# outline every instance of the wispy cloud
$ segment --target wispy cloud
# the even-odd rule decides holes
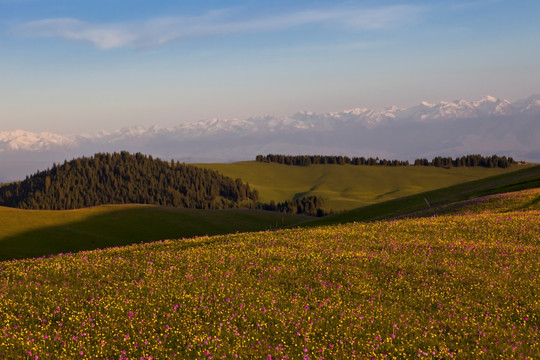
[[[358,30],[367,29],[382,29],[401,25],[415,19],[421,11],[421,7],[413,6],[392,6],[368,9],[325,9],[309,10],[279,15],[254,17],[249,19],[235,17],[234,13],[226,10],[209,12],[200,16],[192,17],[165,17],[150,19],[146,21],[126,23],[93,23],[71,18],[54,18],[35,21],[19,25],[14,28],[15,33],[26,36],[37,37],[47,37],[78,41],[87,41],[102,49],[108,49],[128,47],[135,48],[144,48],[162,45],[177,40],[240,33],[276,31],[308,25],[316,25],[353,28]]]

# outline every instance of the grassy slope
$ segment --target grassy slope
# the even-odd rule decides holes
[[[220,211],[181,209],[141,205],[110,205],[84,209],[64,211],[24,210],[0,207],[0,260],[19,258],[36,257],[44,255],[125,245],[171,238],[177,238],[250,231],[256,231],[296,224],[308,220],[307,216],[281,214],[263,211],[243,210],[224,210]]]
[[[313,221],[308,217],[244,210],[206,211],[135,205],[127,206],[105,206],[86,209],[65,211],[44,211],[20,210],[0,207],[0,260],[41,256],[51,254],[109,247],[164,239],[262,230],[271,228],[293,226],[303,223],[313,225],[343,223],[353,221],[381,219],[421,210],[426,207],[424,198],[428,198],[432,205],[440,205],[474,196],[511,190],[507,183],[528,180],[526,186],[517,184],[517,188],[526,188],[532,185],[540,186],[540,167],[534,167],[496,177],[381,203]],[[442,184],[496,172],[505,170],[473,169],[397,168],[341,166],[336,165],[300,167],[247,162],[230,164],[218,164],[225,169],[237,169],[236,176],[245,176],[253,186],[257,180],[266,183],[261,189],[262,200],[267,200],[270,193],[278,200],[289,198],[300,191],[302,181],[311,181],[308,185],[313,190],[306,192],[329,196],[360,195],[361,185],[369,182],[373,188],[377,180],[385,191],[400,182],[409,184],[405,190],[373,198],[369,201],[380,201],[407,191],[420,191],[422,186],[434,186],[438,180]],[[349,202],[347,206],[360,200],[356,199]],[[343,202],[337,198],[332,204]],[[355,182],[354,176],[359,176],[360,180]],[[338,190],[331,192],[332,186]],[[284,186],[279,186],[281,180]]]
[[[241,178],[259,191],[261,201],[282,201],[302,196],[317,195],[321,196],[327,200],[327,208],[339,211],[346,210],[397,198],[473,180],[510,172],[520,169],[522,165],[517,165],[507,169],[465,168],[456,168],[448,169],[429,167],[395,167],[339,165],[316,165],[304,167],[247,161],[234,163],[196,164],[198,166],[219,171],[225,175],[235,178]]]
[[[313,226],[361,221],[367,221],[380,220],[411,215],[415,216],[420,211],[428,209],[427,201],[431,207],[430,214],[437,214],[437,208],[456,202],[487,195],[540,187],[540,166],[535,166],[508,173],[456,185],[371,205],[313,220],[308,225]]]
[[[453,202],[449,204],[431,208],[412,213],[406,215],[406,217],[427,217],[427,216],[452,214],[457,215],[464,215],[474,213],[490,212],[497,213],[504,213],[517,211],[540,210],[540,187],[536,187],[531,189],[513,192],[483,196],[461,201]]]
[[[532,211],[497,214],[490,211],[472,216],[453,215],[386,222],[361,223],[260,233],[250,233],[154,243],[50,258],[0,263],[0,329],[0,357],[6,359],[39,358],[70,359],[117,358],[121,352],[126,358],[185,359],[219,358],[262,359],[321,359],[485,359],[540,359],[538,291],[540,284],[539,245],[540,211]],[[519,206],[514,198],[509,204],[502,200],[504,207]]]

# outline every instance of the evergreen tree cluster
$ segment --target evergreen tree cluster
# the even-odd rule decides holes
[[[298,155],[294,156],[290,155],[274,154],[265,155],[256,155],[256,162],[277,163],[287,165],[305,166],[323,164],[334,164],[343,165],[347,164],[354,165],[368,165],[375,166],[373,165],[392,166],[405,166],[410,165],[408,161],[380,159],[371,157],[367,158],[363,157],[353,157],[351,158],[347,156],[309,155]]]
[[[450,157],[443,157],[439,156],[429,161],[426,159],[417,159],[414,161],[414,165],[419,166],[426,166],[443,167],[447,168],[452,167],[472,167],[501,168],[507,168],[516,163],[516,161],[511,157],[504,156],[500,157],[496,155],[488,156],[484,156],[477,154],[454,158]]]
[[[324,201],[322,197],[316,196],[309,196],[291,200],[287,200],[283,202],[279,202],[277,203],[272,200],[269,204],[259,204],[258,206],[260,209],[272,211],[277,211],[285,213],[298,214],[304,214],[321,217],[328,214],[323,210]]]
[[[205,209],[219,209],[237,207],[253,207],[258,199],[258,192],[238,179],[232,179],[212,170],[199,168],[172,160],[168,162],[138,153],[134,155],[127,152],[119,153],[99,153],[91,157],[78,158],[35,174],[20,182],[13,183],[0,187],[0,205],[28,209],[52,209],[59,210],[80,208],[108,204],[126,204],[130,203],[163,205],[179,207]]]
[[[256,155],[256,162],[277,163],[286,165],[307,166],[318,164],[334,164],[343,165],[347,164],[354,165],[383,166],[408,166],[410,161],[380,159],[371,157],[367,158],[363,157],[332,156],[320,155],[295,155],[270,154],[266,155]],[[426,159],[417,159],[413,162],[415,166],[454,167],[469,167],[506,168],[516,163],[513,158],[504,156],[500,157],[496,155],[488,156],[476,155],[468,155],[456,158],[439,156],[430,161]]]

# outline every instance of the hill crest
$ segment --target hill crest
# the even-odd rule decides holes
[[[134,155],[124,152],[119,153],[98,153],[91,157],[77,158],[33,175],[20,182],[0,186],[0,205],[29,209],[50,209],[59,210],[80,208],[108,204],[127,204],[131,203],[165,205],[188,208],[211,209],[233,208],[254,203],[258,197],[257,192],[239,179],[234,180],[209,169],[201,169],[194,166],[172,161],[168,162],[138,153]]]

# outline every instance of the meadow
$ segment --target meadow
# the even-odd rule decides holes
[[[361,221],[381,220],[407,216],[423,216],[449,212],[447,205],[488,194],[540,187],[540,165],[473,181],[397,199],[386,201],[320,218],[248,209],[202,210],[146,205],[110,205],[66,211],[36,210],[24,210],[0,207],[0,260],[18,259],[69,252],[102,248],[154,241],[169,238],[186,238],[196,236],[224,234],[299,226],[316,226]],[[432,207],[428,208],[426,202],[427,198]]]
[[[0,261],[33,257],[69,252],[126,245],[143,242],[149,242],[169,238],[177,238],[265,230],[299,224],[313,218],[306,216],[245,209],[211,210],[199,210],[147,205],[107,205],[82,209],[57,211],[53,210],[25,210],[0,207]]]
[[[530,189],[540,188],[540,166],[528,166],[522,169],[511,172],[467,182],[391,200],[385,201],[316,219],[310,222],[308,226],[316,226],[359,221],[369,221],[393,219],[397,218],[443,214],[464,201],[481,198],[487,195],[506,193]],[[527,208],[526,203],[522,203],[523,208]]]
[[[245,162],[200,164],[196,166],[219,171],[225,175],[234,178],[240,178],[259,191],[259,199],[264,202],[275,201],[283,201],[299,197],[314,195],[322,196],[326,201],[327,210],[343,211],[365,206],[457,184],[497,175],[510,173],[531,165],[514,165],[506,169],[474,167],[444,168],[417,166],[403,166],[399,167],[377,166],[329,165],[296,166],[250,161]]]
[[[486,197],[462,206],[457,214],[394,220],[171,240],[34,259],[0,262],[0,357],[7,359],[243,359],[442,359],[511,358],[536,359],[540,357],[540,241],[540,211],[534,205],[540,190]]]

